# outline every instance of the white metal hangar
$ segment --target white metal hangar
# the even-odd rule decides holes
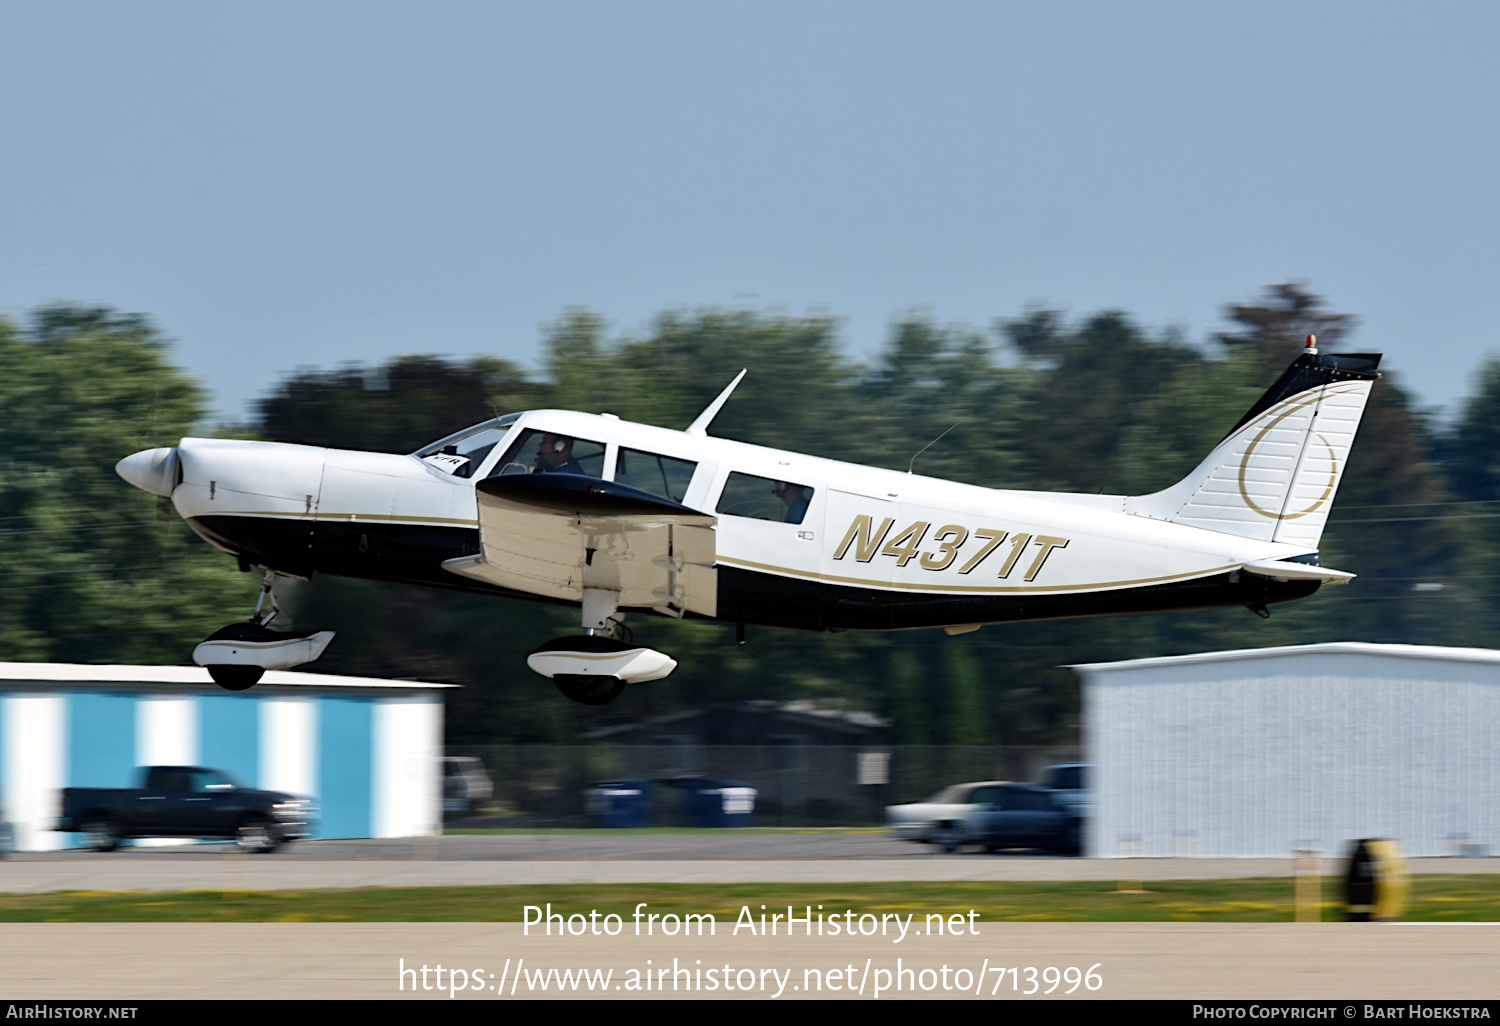
[[[1084,681],[1085,750],[1092,765],[1093,812],[1088,828],[1087,851],[1094,855],[1279,857],[1306,848],[1339,857],[1354,838],[1381,837],[1397,840],[1406,855],[1445,855],[1495,850],[1500,835],[1500,651],[1357,643],[1329,643],[1177,656],[1075,666]]]
[[[317,807],[313,837],[412,836],[436,832],[441,822],[442,692],[452,685],[294,672],[267,672],[255,688],[235,694],[221,690],[200,667],[0,663],[0,820],[11,823],[18,850],[39,850],[81,845],[81,835],[55,832],[61,787],[136,787],[137,767],[153,765],[203,765],[223,770],[243,785],[313,797]]]

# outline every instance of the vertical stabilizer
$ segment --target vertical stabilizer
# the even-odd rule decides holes
[[[1258,401],[1191,475],[1161,492],[1126,499],[1125,510],[1130,513],[1264,541],[1286,543],[1316,550],[1374,380],[1378,377],[1379,354],[1320,354],[1311,345]]]

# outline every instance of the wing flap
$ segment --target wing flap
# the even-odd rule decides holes
[[[626,485],[573,475],[549,474],[495,477],[476,484],[481,553],[444,562],[447,570],[505,588],[552,599],[581,602],[584,588],[617,591],[621,608],[649,608],[678,618],[686,612],[716,616],[715,517]]]

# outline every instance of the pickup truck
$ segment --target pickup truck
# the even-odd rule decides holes
[[[94,851],[112,851],[125,839],[147,837],[182,837],[206,839],[233,839],[246,851],[269,853],[286,842],[309,835],[312,802],[308,799],[277,792],[243,788],[220,770],[189,766],[142,767],[142,787],[134,789],[64,788],[61,795],[61,814],[56,830],[84,833]]]

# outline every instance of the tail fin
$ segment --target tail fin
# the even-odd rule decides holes
[[[1127,498],[1126,512],[1259,540],[1317,547],[1379,365],[1380,354],[1321,354],[1309,347],[1243,417],[1198,468],[1177,484],[1154,494]]]

